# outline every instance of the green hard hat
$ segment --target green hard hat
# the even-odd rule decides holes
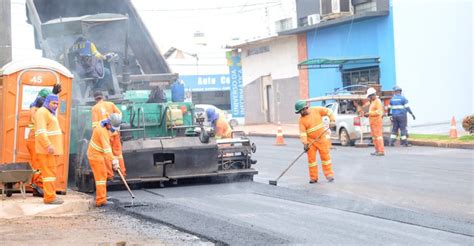
[[[51,94],[51,91],[48,89],[45,88],[41,90],[38,94],[38,96],[45,98],[50,94]]]
[[[307,107],[307,105],[306,101],[300,100],[298,100],[295,104],[295,113],[299,113],[300,111],[306,107]]]

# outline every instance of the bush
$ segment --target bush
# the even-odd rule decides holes
[[[474,132],[474,115],[469,115],[471,116],[467,116],[463,119],[462,124],[463,129],[471,134],[473,134]]]

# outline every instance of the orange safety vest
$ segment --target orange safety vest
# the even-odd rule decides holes
[[[91,110],[92,116],[92,128],[94,128],[97,126],[99,126],[101,121],[106,119],[111,115],[109,114],[117,113],[121,114],[121,112],[114,103],[102,100],[97,103],[97,104],[93,106]]]
[[[110,160],[115,159],[112,153],[112,149],[110,143],[110,134],[109,130],[105,127],[100,126],[94,128],[89,144],[87,154],[89,159],[98,160],[103,160],[104,158]]]
[[[35,114],[38,109],[37,107],[31,107],[30,110],[30,122],[28,126],[30,129],[28,137],[28,139],[34,140],[35,132],[35,119],[34,121]]]
[[[369,110],[368,115],[369,113],[369,120],[372,124],[373,123],[380,121],[380,122],[382,121],[382,117],[384,114],[384,108],[382,103],[380,99],[378,98],[375,99],[375,100],[370,103]]]
[[[308,138],[313,140],[320,136],[324,132],[325,128],[322,117],[327,115],[330,119],[330,121],[334,121],[335,119],[333,114],[331,110],[327,108],[323,107],[312,107],[308,109],[308,115],[300,117],[299,122],[300,135],[300,139],[303,144],[308,144]],[[326,137],[322,137],[321,139],[326,139]]]
[[[216,139],[227,138],[231,138],[232,132],[232,130],[228,123],[225,119],[223,115],[216,120],[216,127],[215,131],[216,131],[215,135]]]
[[[63,138],[62,134],[57,117],[53,114],[45,107],[40,107],[36,112],[34,116],[35,128],[35,148],[37,154],[48,154],[48,147],[51,146],[54,148],[54,155],[63,155]]]

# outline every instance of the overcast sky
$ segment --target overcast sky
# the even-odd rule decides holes
[[[213,0],[176,0],[172,1],[166,0],[132,0],[135,7],[139,12],[148,29],[161,49],[165,50],[171,46],[186,47],[192,42],[193,33],[197,31],[205,33],[209,45],[218,47],[227,44],[233,38],[239,37],[243,39],[254,38],[265,35],[268,22],[266,15],[267,8],[284,8],[280,0],[235,0],[231,1]],[[17,59],[35,56],[41,56],[41,51],[34,50],[33,27],[26,23],[25,6],[25,0],[11,0],[12,16],[12,30],[13,58]]]

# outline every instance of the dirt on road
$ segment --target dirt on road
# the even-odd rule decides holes
[[[70,191],[67,196],[61,196],[66,202],[62,205],[44,205],[41,199],[28,196],[24,199],[17,194],[0,202],[0,245],[99,245],[103,246],[108,245],[213,245],[213,243],[201,239],[193,235],[179,231],[164,225],[147,221],[117,212],[113,206],[98,208],[91,206],[93,200],[92,196]]]

